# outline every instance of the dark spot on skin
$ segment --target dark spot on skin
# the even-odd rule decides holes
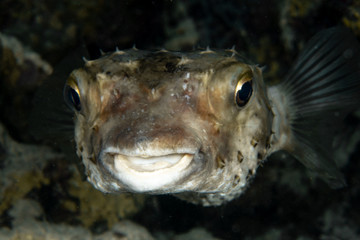
[[[237,186],[240,182],[240,177],[237,175],[234,176],[233,187]]]
[[[274,133],[275,132],[271,131],[266,140],[266,141],[265,145],[266,149],[270,149],[271,145],[271,138]]]
[[[225,166],[225,162],[224,158],[219,155],[217,155],[216,160],[217,166],[218,168],[223,169]]]
[[[84,149],[83,146],[80,146],[79,148],[80,152],[83,152]]]
[[[258,153],[257,156],[258,160],[262,160],[263,157],[261,153]]]
[[[97,133],[98,133],[99,129],[98,125],[94,125],[96,126],[93,126],[92,130]]]
[[[248,173],[246,179],[247,181],[252,177],[254,173],[253,170],[248,170]]]
[[[242,163],[244,158],[241,152],[239,150],[237,154],[237,158],[240,164],[241,163]]]
[[[111,71],[107,71],[106,74],[107,75],[111,75],[112,74]]]
[[[97,164],[97,163],[94,153],[92,156],[87,159],[89,160],[95,164]]]
[[[174,73],[176,70],[176,64],[175,64],[172,62],[168,62],[168,64],[167,62],[165,66],[166,68],[166,72],[170,73]]]
[[[126,236],[126,235],[118,231],[114,231],[113,234],[114,236],[120,239],[127,239],[125,238]]]
[[[251,144],[254,148],[258,145],[258,141],[253,139],[251,140]]]
[[[268,137],[266,141],[266,146],[265,144],[266,149],[270,149],[271,146],[270,141],[270,137]]]

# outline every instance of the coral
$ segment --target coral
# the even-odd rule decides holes
[[[9,71],[9,73],[16,68],[22,69],[27,67],[23,65],[27,63],[25,62],[30,62],[42,72],[46,75],[50,75],[53,71],[52,66],[45,61],[36,53],[24,47],[20,41],[16,38],[5,34],[0,33],[0,44],[2,52],[1,56],[2,58],[1,60],[2,64],[11,63],[7,67],[1,66],[1,72]],[[6,74],[6,80],[10,80],[11,83],[13,79]],[[17,64],[15,66],[12,64]]]
[[[57,240],[72,240],[76,239],[87,240],[117,239],[138,240],[152,240],[154,239],[145,228],[137,224],[127,221],[119,222],[110,230],[99,235],[93,234],[87,229],[82,227],[76,227],[63,224],[53,224],[36,220],[38,218],[43,214],[43,211],[38,203],[32,200],[25,199],[17,201],[13,208],[10,210],[10,214],[13,219],[12,225],[12,229],[6,228],[7,227],[0,228],[0,239],[5,240],[44,240],[48,239]]]
[[[199,240],[203,239],[210,240],[221,240],[219,239],[214,237],[208,232],[205,229],[201,228],[194,228],[188,232],[174,237],[173,239],[176,240]]]
[[[13,203],[24,197],[31,191],[35,189],[40,189],[45,186],[49,186],[59,181],[66,181],[68,188],[63,190],[62,195],[69,195],[72,197],[67,199],[60,198],[59,201],[63,203],[63,208],[73,212],[75,217],[86,226],[90,226],[97,221],[106,220],[109,226],[111,226],[120,219],[128,217],[138,212],[144,204],[144,196],[140,195],[123,194],[117,195],[106,195],[94,189],[88,182],[81,180],[79,173],[73,166],[68,164],[64,166],[60,164],[63,160],[61,155],[54,152],[49,148],[41,146],[22,144],[14,142],[0,124],[0,147],[6,150],[3,161],[3,166],[0,170],[0,183],[2,187],[0,189],[0,214],[11,207]],[[65,179],[56,173],[60,170],[64,173],[67,171],[71,174],[69,179]],[[48,163],[56,166],[53,172],[48,169]],[[62,170],[62,166],[69,170]]]
[[[12,140],[1,124],[0,126],[0,145],[5,151],[5,156],[2,162],[2,168],[0,168],[0,214],[11,206],[12,203],[22,198],[31,190],[35,188],[38,188],[43,185],[49,184],[49,180],[42,172],[48,160],[59,157],[59,154],[54,153],[48,147],[34,145],[20,144]]]
[[[124,237],[124,239],[135,240],[155,240],[151,235],[146,228],[130,221],[126,220],[117,223],[113,226],[111,235],[115,235],[119,237]],[[109,236],[109,232],[108,232],[98,237],[99,239],[111,239]]]
[[[18,129],[17,136],[22,135],[18,138],[26,138],[26,129],[29,124],[27,120],[31,107],[31,102],[29,98],[44,79],[50,75],[53,70],[51,65],[45,61],[35,52],[26,48],[19,40],[14,37],[1,33],[0,34],[0,109],[2,113],[0,117],[3,122],[12,129]]]
[[[0,198],[0,214],[10,206],[14,202],[18,200],[23,198],[28,192],[35,188],[39,188],[43,185],[49,184],[49,180],[39,171],[35,170],[36,171],[32,171],[26,172],[22,174],[11,174],[7,180],[14,182],[7,187],[2,190],[2,195]]]
[[[43,216],[44,212],[38,202],[28,199],[21,199],[16,202],[9,212],[9,213],[12,218],[12,229],[5,227],[0,228],[0,239],[5,240],[44,240],[48,239],[57,240],[72,240],[76,239],[87,240],[122,239],[131,240],[155,240],[155,239],[145,227],[128,220],[119,221],[114,224],[112,228],[100,234],[91,233],[88,229],[80,226],[70,226],[66,224],[54,224],[37,220]],[[184,234],[167,236],[163,233],[158,233],[159,237],[156,239],[193,240],[220,240],[214,237],[203,228],[195,228]]]
[[[359,239],[360,237],[357,224],[352,219],[347,216],[345,212],[350,210],[348,204],[342,204],[335,207],[328,209],[324,214],[321,219],[322,225],[322,230],[323,232],[320,239],[324,240],[329,239],[345,239],[352,240]]]
[[[320,6],[324,0],[318,0],[314,1],[308,0],[304,1],[296,0],[283,0],[281,6],[280,11],[280,15],[279,24],[281,28],[282,32],[282,37],[284,44],[287,49],[292,50],[299,41],[298,37],[296,35],[295,26],[303,19],[310,18],[312,13],[317,10]]]
[[[348,14],[342,18],[342,23],[343,21],[344,25],[351,29],[357,36],[360,36],[360,4],[357,0],[357,4],[356,5],[356,0],[354,6],[350,6],[348,9]]]
[[[166,49],[178,51],[184,49],[191,48],[197,43],[199,39],[199,35],[197,31],[196,32],[196,28],[193,18],[189,17],[184,3],[178,1],[174,2],[175,6],[175,11],[164,15],[165,22],[164,27],[165,25],[165,33],[168,39],[164,45]],[[174,22],[173,17],[179,23],[175,26],[171,26],[170,22]]]
[[[311,11],[315,9],[323,0],[307,0],[303,1],[299,0],[291,0],[286,2],[290,3],[289,4],[289,15],[292,17],[303,17],[307,16],[310,12]]]
[[[94,0],[62,1],[55,2],[41,1],[33,2],[26,0],[5,0],[0,2],[0,27],[3,32],[23,40],[23,44],[30,47],[40,54],[45,59],[52,64],[57,63],[80,44],[101,45],[101,48],[114,48],[117,44],[121,48],[133,45],[136,40],[150,38],[145,34],[149,29],[145,17],[154,18],[154,14],[160,10],[161,1],[158,3],[135,0],[127,1],[108,1]],[[161,27],[156,30],[152,29],[151,32],[161,37]],[[129,27],[130,22],[135,23],[136,27]],[[110,40],[110,42],[108,37],[112,38],[115,42]]]
[[[112,195],[108,195],[96,190],[86,181],[81,180],[78,171],[74,171],[72,178],[68,181],[69,187],[68,191],[72,198],[66,200],[63,204],[65,208],[73,212],[80,211],[75,215],[78,220],[80,220],[87,228],[98,221],[106,220],[109,227],[113,226],[119,219],[123,219],[131,216],[141,210],[144,204],[145,197],[142,195],[124,194]],[[78,205],[70,199],[75,199],[79,202]]]
[[[264,71],[264,79],[273,83],[276,83],[280,81],[279,77],[280,65],[278,61],[279,57],[281,53],[281,49],[273,42],[272,42],[270,38],[266,36],[265,36],[259,39],[259,44],[255,46],[251,46],[249,50],[248,50],[252,56],[256,56],[256,62],[261,63],[268,63],[265,68]]]

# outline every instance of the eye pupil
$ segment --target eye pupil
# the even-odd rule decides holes
[[[236,104],[240,107],[245,106],[246,104],[249,100],[252,94],[252,90],[253,92],[251,81],[246,81],[237,92],[236,95]]]
[[[67,85],[64,90],[65,102],[66,100],[67,105],[71,108],[76,110],[79,111],[81,110],[81,102],[79,94],[76,90],[71,87]]]
[[[78,94],[75,90],[71,88],[70,91],[72,103],[73,103],[77,110],[81,110],[77,108],[80,108],[80,98]]]

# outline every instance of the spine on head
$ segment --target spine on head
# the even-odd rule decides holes
[[[333,136],[338,128],[340,123],[347,114],[360,107],[360,50],[359,43],[349,30],[339,27],[323,30],[313,37],[306,46],[283,83],[276,86],[278,92],[283,93],[286,100],[287,109],[286,120],[289,124],[290,138],[287,149],[293,155],[308,168],[316,172],[333,187],[341,187],[345,185],[344,177],[337,168],[332,157],[333,141]]]

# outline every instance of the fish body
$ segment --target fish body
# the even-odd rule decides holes
[[[237,197],[247,188],[259,165],[271,154],[279,150],[287,150],[312,170],[319,172],[324,179],[343,186],[343,178],[332,161],[322,153],[322,146],[318,146],[312,139],[322,134],[312,130],[317,127],[311,119],[316,119],[316,124],[321,124],[317,117],[323,113],[332,113],[343,108],[345,114],[358,106],[359,80],[359,69],[348,63],[353,62],[359,66],[359,49],[355,39],[345,36],[351,44],[345,44],[344,49],[337,51],[333,61],[323,61],[321,55],[328,56],[329,43],[319,44],[330,35],[337,39],[339,30],[332,29],[313,41],[290,73],[286,81],[278,85],[268,86],[263,82],[262,69],[243,58],[234,50],[201,50],[183,53],[162,50],[154,52],[132,49],[107,53],[97,60],[86,61],[84,67],[74,70],[68,79],[64,89],[65,100],[75,113],[75,139],[77,146],[77,153],[84,163],[89,181],[102,192],[132,192],[156,194],[173,194],[188,201],[206,206],[220,205]],[[334,102],[335,97],[343,103]],[[312,60],[320,55],[321,60]],[[339,90],[344,83],[347,87]]]

